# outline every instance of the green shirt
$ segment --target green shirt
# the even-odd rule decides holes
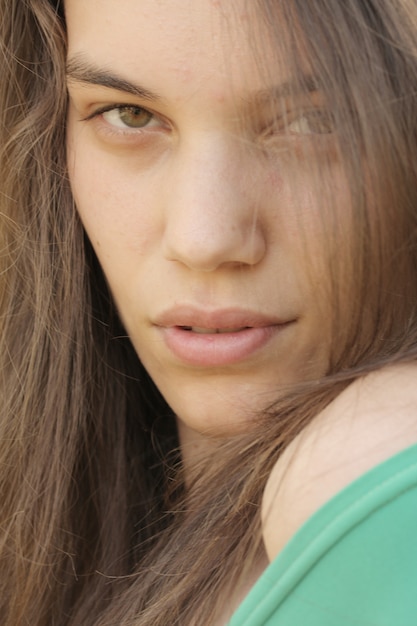
[[[374,468],[349,485],[317,511],[296,533],[262,575],[233,616],[228,626],[417,626],[417,444]]]

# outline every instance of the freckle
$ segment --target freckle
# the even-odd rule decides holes
[[[176,75],[177,78],[180,82],[185,83],[191,80],[192,78],[192,72],[188,66],[184,65],[178,65],[176,66],[172,66],[171,69],[172,73]]]
[[[273,170],[274,171],[269,172],[267,178],[267,182],[268,184],[274,186],[272,187],[278,188],[282,187],[283,181],[282,177],[277,171]]]
[[[220,104],[222,104],[225,100],[225,94],[222,92],[218,92],[220,93],[214,93],[213,96],[214,100]]]

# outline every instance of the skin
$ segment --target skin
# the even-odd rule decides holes
[[[349,386],[291,442],[277,462],[269,478],[264,492],[262,510],[264,543],[269,560],[273,561],[294,533],[310,518],[313,513],[344,488],[377,465],[417,442],[417,423],[416,419],[417,393],[416,380],[417,366],[414,362],[387,367],[359,379]]]
[[[257,16],[248,14],[243,0],[224,7],[208,0],[67,0],[69,89],[68,166],[76,206],[106,276],[121,317],[139,357],[177,416],[184,457],[208,448],[211,438],[231,434],[249,428],[254,416],[290,384],[325,373],[329,350],[329,312],[325,303],[326,278],[322,228],[325,204],[316,189],[315,167],[342,189],[343,180],[337,160],[328,156],[334,148],[334,136],[314,126],[314,116],[324,108],[321,94],[299,95],[297,113],[287,109],[289,127],[274,119],[270,101],[258,95],[290,80],[286,63],[279,61]],[[180,306],[200,312],[247,311],[270,320],[271,336],[260,348],[234,363],[190,365],[171,351],[158,321],[164,312]],[[145,88],[146,93],[128,93],[127,88],[96,85],[85,72],[88,65]],[[274,80],[262,73],[254,57],[249,23],[263,40],[265,65],[273,67]],[[144,108],[146,112],[118,109],[121,105]],[[346,215],[346,200],[339,201],[340,216]],[[323,154],[323,163],[311,157]]]
[[[255,15],[247,14],[244,0],[224,4],[203,0],[66,0],[69,45],[68,60],[69,75],[68,158],[69,174],[77,208],[105,274],[122,319],[140,359],[175,412],[186,470],[199,454],[210,452],[213,438],[249,429],[256,414],[290,385],[325,373],[329,356],[331,307],[327,281],[329,226],[324,183],[331,183],[333,220],[344,238],[335,242],[338,259],[349,258],[343,246],[349,234],[349,196],[338,157],[335,135],[315,123],[315,114],[326,107],[322,93],[302,94],[294,109],[284,96],[279,102],[288,119],[287,127],[274,117],[271,102],[255,95],[290,81],[286,59],[279,59]],[[275,465],[266,486],[261,507],[266,558],[253,565],[238,603],[265,567],[313,512],[362,473],[416,441],[416,365],[406,365],[378,372],[351,385],[293,441]],[[272,320],[291,322],[246,357],[220,367],[185,363],[169,349],[158,321],[165,312],[179,306],[210,313],[247,310]],[[142,93],[131,94],[126,85],[96,85],[84,70],[91,67],[141,86]],[[253,35],[259,36],[264,50],[262,66],[273,68],[273,81],[253,59]],[[148,109],[154,116],[140,110],[116,110],[123,105]]]

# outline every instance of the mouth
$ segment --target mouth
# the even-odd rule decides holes
[[[283,320],[256,312],[239,309],[220,309],[209,311],[198,308],[185,306],[178,306],[161,314],[154,323],[155,330],[161,335],[170,354],[178,362],[188,366],[207,368],[219,368],[253,361],[261,351],[267,350],[271,341],[287,332],[287,328],[292,325],[295,320]]]
[[[206,328],[194,326],[179,326],[182,330],[204,335],[221,334],[235,333],[243,331],[251,327],[246,326],[234,328]]]
[[[224,334],[240,332],[253,328],[257,328],[273,326],[287,323],[288,319],[282,319],[262,313],[238,308],[234,308],[207,310],[192,306],[182,305],[178,305],[159,314],[153,321],[153,325],[164,328],[177,328],[183,331],[192,332],[198,334]]]

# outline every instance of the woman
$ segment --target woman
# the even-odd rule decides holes
[[[417,10],[410,0],[367,2],[236,1],[75,0],[9,0],[1,5],[2,102],[1,147],[2,284],[1,449],[1,624],[161,624],[304,624],[413,623],[412,592],[417,577],[411,532],[416,506],[416,267],[416,178]],[[388,482],[396,487],[353,519],[346,514]],[[404,523],[394,542],[386,541],[400,516]],[[318,544],[320,550],[306,562],[299,556]],[[335,535],[334,521],[342,519],[346,526]],[[394,517],[378,523],[380,509]],[[286,580],[301,561],[301,572]]]

